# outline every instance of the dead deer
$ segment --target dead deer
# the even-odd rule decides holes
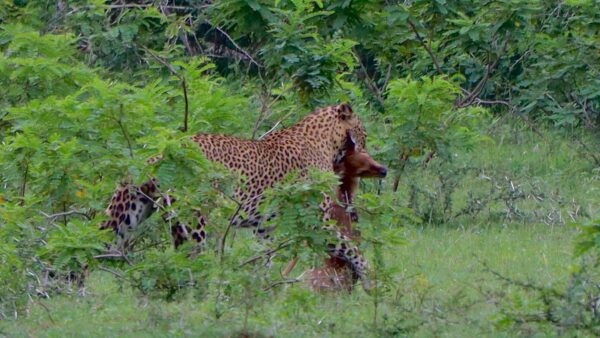
[[[336,222],[342,235],[354,241],[360,241],[360,231],[352,228],[352,222],[358,222],[358,214],[353,210],[349,211],[361,178],[384,178],[387,173],[387,168],[374,160],[367,151],[356,149],[355,143],[350,140],[348,146],[346,155],[340,163],[335,166],[335,172],[339,174],[341,178],[337,193],[337,198],[343,205],[333,202],[329,210],[329,217]],[[336,257],[330,257],[326,259],[322,268],[313,268],[305,271],[303,279],[308,286],[317,291],[332,291],[345,290],[350,292],[358,278],[348,262]],[[298,261],[296,257],[288,266],[283,273],[284,276],[290,273]]]

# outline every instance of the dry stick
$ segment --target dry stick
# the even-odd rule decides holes
[[[297,255],[288,265],[281,274],[284,278],[285,277],[294,269],[297,264],[298,260],[299,262],[299,258]]]
[[[132,280],[124,276],[120,273],[118,272],[102,266],[99,266],[98,269],[112,274],[119,278],[129,282],[132,283]]]
[[[280,100],[284,93],[280,93],[273,99],[269,102],[265,99],[261,99],[261,112],[255,124],[254,129],[252,135],[252,139],[254,139],[259,128],[263,121],[273,115],[273,113],[265,114],[267,112],[271,111],[272,106]],[[270,87],[267,87],[260,71],[258,73],[260,79],[263,83],[265,87],[265,91],[261,94],[268,94],[269,97],[271,93]],[[278,123],[271,129],[272,131],[276,127]],[[292,85],[292,89],[294,89],[296,85]],[[260,140],[264,135],[259,138]],[[269,93],[265,93],[266,90]]]
[[[490,77],[491,71],[496,67],[498,63],[500,58],[499,58],[493,63],[487,65],[484,75],[482,78],[471,92],[465,91],[469,94],[457,104],[458,107],[462,107],[470,105],[473,101],[478,99],[477,95],[478,96],[482,91],[485,84]]]
[[[599,166],[600,166],[600,158],[595,155],[594,154],[587,144],[586,144],[581,140],[577,138],[576,140],[584,149],[593,160],[596,165]]]
[[[472,104],[491,105],[497,104],[504,105],[509,107],[509,112],[519,117],[530,127],[532,131],[536,133],[538,136],[543,137],[543,134],[539,130],[527,117],[523,115],[518,112],[518,108],[511,103],[507,101],[501,100],[483,100],[476,98],[468,105]]]
[[[154,7],[154,4],[121,4],[119,5],[102,5],[102,7],[112,9],[131,8],[135,9],[137,8],[141,9],[145,8]],[[202,9],[207,8],[211,6],[210,4],[205,4],[207,5],[192,6],[170,5],[160,5],[159,7],[167,9],[182,10],[189,10]],[[90,5],[85,7],[93,8],[96,6]]]
[[[437,72],[440,74],[444,74],[443,73],[437,59],[435,55],[428,44],[427,44],[419,33],[415,24],[409,19],[406,20],[413,31],[415,33],[416,37],[425,49],[430,56],[433,62]]]
[[[188,96],[187,83],[185,77],[181,74],[170,64],[165,60],[160,57],[144,46],[141,46],[143,50],[168,69],[171,73],[173,75],[178,78],[181,82],[182,89],[184,97],[184,124],[180,131],[187,132],[188,128],[189,105]]]
[[[472,91],[470,92],[462,88],[461,88],[467,95],[464,99],[455,104],[459,107],[464,107],[472,104],[474,100],[479,100],[478,96],[481,92],[483,90],[484,86],[489,79],[492,71],[496,68],[501,58],[501,53],[493,63],[489,63],[486,67],[485,74]],[[504,53],[508,45],[509,40],[507,39],[504,44],[500,50],[500,52]],[[490,61],[489,52],[488,54],[488,62]],[[493,40],[496,42],[496,39]]]
[[[118,258],[122,259],[128,263],[128,265],[133,265],[133,263],[129,260],[127,256],[121,252],[116,252],[118,253],[111,253],[99,255],[97,255],[92,258],[96,259],[100,259],[99,260],[106,258]]]
[[[487,262],[479,260],[479,258],[475,257],[482,265],[485,272],[489,272],[490,273],[500,280],[506,283],[518,286],[523,288],[540,292],[544,293],[548,293],[561,298],[566,296],[555,289],[542,287],[529,282],[525,282],[513,279],[505,276],[489,267]]]

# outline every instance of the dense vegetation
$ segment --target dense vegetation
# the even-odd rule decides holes
[[[597,256],[600,249],[598,153],[596,135],[600,121],[600,3],[596,0],[534,1],[406,1],[232,0],[210,1],[52,1],[0,0],[0,238],[0,335],[228,335],[273,336],[554,335],[600,335],[600,273]],[[324,238],[310,230],[318,222],[321,191],[333,191],[337,179],[317,172],[306,181],[290,178],[270,193],[268,207],[278,209],[276,241],[259,244],[248,232],[229,230],[229,219],[236,211],[231,174],[206,160],[188,138],[195,133],[222,133],[257,139],[271,131],[292,125],[314,108],[349,101],[368,127],[368,152],[391,170],[385,181],[363,180],[356,203],[363,240],[361,247],[371,262],[378,287],[369,294],[358,289],[352,294],[317,295],[279,273],[298,254],[303,268],[322,262]],[[208,249],[196,259],[188,259],[192,245],[173,250],[168,225],[155,216],[138,229],[136,249],[123,257],[105,254],[115,235],[99,229],[110,196],[119,181],[141,182],[156,176],[177,198],[178,217],[191,221],[196,207],[209,217],[211,237]],[[270,268],[255,258],[273,249],[278,251]],[[145,160],[160,153],[164,160],[150,166]]]

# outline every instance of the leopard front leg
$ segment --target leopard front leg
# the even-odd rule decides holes
[[[368,277],[369,265],[367,260],[360,252],[357,246],[356,246],[346,239],[340,234],[338,243],[327,243],[327,250],[330,256],[338,258],[349,263],[354,272],[362,282],[363,288],[367,291],[373,288],[373,284]]]
[[[338,258],[349,263],[354,272],[362,282],[364,290],[369,291],[373,287],[372,283],[368,278],[369,265],[367,260],[360,252],[358,248],[353,242],[351,238],[341,232],[339,227],[330,223],[330,224],[323,226],[322,229],[331,233],[336,237],[337,241],[334,243],[327,243],[327,250],[330,256]],[[320,208],[323,213],[323,222],[326,223],[335,220],[340,224],[340,219],[337,219],[334,215],[335,202],[326,194],[324,194],[324,201],[320,204]]]

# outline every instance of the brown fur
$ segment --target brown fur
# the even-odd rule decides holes
[[[352,205],[352,200],[357,190],[360,178],[379,177],[386,177],[387,169],[376,161],[363,149],[358,149],[354,146],[350,146],[345,157],[339,164],[335,170],[341,174],[341,181],[338,191],[338,198],[346,207],[332,201],[328,213],[331,220],[335,220],[341,234],[355,242],[360,242],[360,231],[352,228],[352,222],[358,221],[356,213],[345,209]],[[308,286],[317,291],[337,291],[344,290],[350,292],[359,277],[347,261],[337,257],[330,257],[325,260],[323,267],[310,269],[304,272],[304,279]]]

